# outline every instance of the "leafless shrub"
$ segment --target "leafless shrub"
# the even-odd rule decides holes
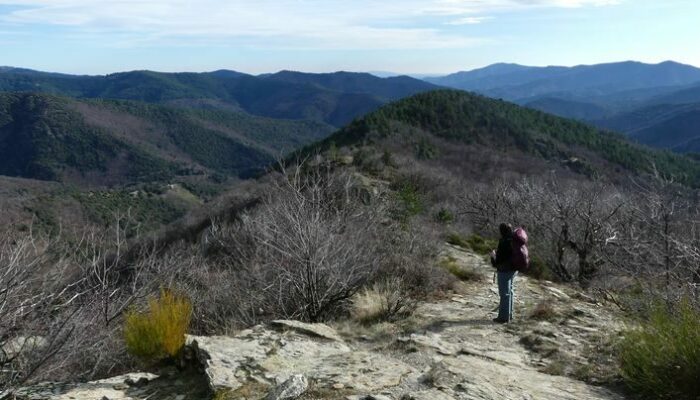
[[[575,186],[564,184],[554,178],[544,181],[527,180],[514,183],[501,182],[482,190],[465,195],[463,212],[475,225],[483,230],[504,221],[526,226],[531,237],[531,255],[543,261],[560,280],[577,282],[586,287],[594,286],[604,291],[613,290],[635,292],[634,301],[642,303],[632,306],[646,308],[660,298],[672,304],[684,297],[698,303],[698,283],[700,279],[700,211],[697,195],[688,189],[664,180],[637,182],[625,188],[614,188],[601,183],[581,183]],[[605,295],[620,303],[618,296],[608,293]]]
[[[603,184],[581,184],[577,186],[562,185],[555,179],[543,182],[526,180],[515,183],[500,182],[487,189],[470,193],[465,198],[463,211],[478,228],[494,227],[505,221],[526,227],[531,237],[531,252],[545,261],[545,262],[562,281],[576,281],[586,287],[598,273],[603,263],[603,248],[614,238],[617,231],[617,218],[627,201],[619,192]]]
[[[627,276],[634,286],[650,295],[643,298],[636,298],[647,303],[637,305],[647,308],[655,301],[661,299],[671,304],[685,298],[697,303],[699,298],[698,287],[700,279],[700,212],[696,195],[690,191],[671,182],[659,179],[651,182],[636,184],[619,221],[618,232],[606,248],[606,261],[616,270]]]
[[[424,221],[416,221],[409,228],[395,231],[392,235],[386,235],[387,245],[386,255],[377,274],[377,280],[388,279],[399,276],[414,297],[424,297],[445,292],[451,288],[455,280],[451,274],[438,266],[437,262],[439,249],[438,244],[441,240],[438,232],[429,224]]]
[[[290,172],[285,171],[272,192],[257,209],[243,216],[237,224],[220,227],[212,232],[212,240],[220,244],[224,255],[223,266],[231,272],[236,285],[245,284],[241,288],[248,298],[236,307],[242,312],[313,321],[324,319],[337,313],[337,309],[359,290],[377,270],[383,256],[380,246],[383,240],[382,203],[366,206],[356,199],[352,177],[319,170],[302,173],[298,168]]]
[[[79,282],[73,282],[67,276],[67,264],[62,260],[54,261],[50,253],[52,241],[10,231],[5,231],[0,236],[0,388],[11,387],[31,379],[39,369],[48,364],[56,355],[73,331],[71,320],[75,313],[72,303],[77,299],[73,294],[73,288]]]

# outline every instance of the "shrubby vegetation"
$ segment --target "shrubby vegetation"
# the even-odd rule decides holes
[[[626,383],[633,391],[647,398],[695,400],[700,396],[700,318],[700,311],[685,300],[677,308],[671,310],[665,305],[657,305],[640,328],[626,333],[621,352],[622,373]]]
[[[218,220],[200,236],[199,244],[182,241],[127,241],[128,222],[118,223],[110,229],[90,231],[76,241],[63,242],[59,235],[47,240],[34,235],[33,230],[3,234],[4,243],[0,250],[2,286],[10,288],[2,306],[7,312],[0,323],[0,345],[23,339],[26,331],[33,335],[16,357],[2,359],[2,387],[9,387],[50,377],[54,380],[93,379],[131,369],[137,363],[132,355],[148,361],[175,354],[181,346],[186,326],[194,334],[220,334],[272,319],[291,318],[307,321],[324,321],[353,316],[360,322],[391,320],[410,314],[416,299],[448,289],[455,279],[435,263],[439,238],[427,225],[413,222],[415,218],[433,219],[427,211],[401,222],[391,217],[396,200],[391,189],[383,183],[368,191],[365,182],[352,174],[321,166],[317,168],[291,168],[260,183],[266,189],[259,205],[243,212],[230,211],[235,218]],[[160,293],[161,287],[173,290]],[[31,301],[31,310],[24,305]]]
[[[124,223],[106,232],[89,234],[67,247],[53,239],[9,235],[0,259],[22,261],[5,263],[11,287],[9,322],[0,321],[1,341],[16,340],[22,332],[34,332],[37,337],[20,357],[1,361],[5,387],[41,377],[87,379],[122,370],[134,362],[123,347],[123,337],[145,337],[146,349],[130,346],[136,355],[172,354],[179,342],[164,351],[155,326],[148,326],[138,311],[150,308],[143,300],[157,295],[161,287],[171,288],[192,302],[191,333],[216,335],[279,317],[321,322],[349,316],[363,322],[390,320],[410,313],[415,300],[449,290],[456,277],[463,280],[482,279],[478,273],[460,268],[449,258],[438,261],[439,242],[445,239],[445,228],[468,235],[449,235],[448,242],[485,254],[495,247],[496,226],[503,221],[525,226],[530,234],[534,276],[574,283],[612,297],[626,310],[645,311],[657,298],[673,309],[683,296],[696,302],[700,254],[697,198],[687,187],[662,181],[640,180],[629,186],[612,186],[608,180],[567,180],[555,175],[533,179],[514,174],[465,176],[466,168],[480,169],[509,160],[488,154],[465,160],[458,151],[483,144],[505,150],[514,149],[542,160],[570,161],[572,147],[583,147],[608,160],[591,164],[597,168],[609,161],[639,172],[653,172],[647,161],[658,161],[657,171],[675,175],[679,167],[691,172],[678,178],[690,178],[697,166],[683,157],[670,156],[640,148],[579,124],[464,93],[446,91],[419,96],[394,104],[354,123],[326,143],[334,143],[331,156],[318,155],[302,166],[286,166],[255,183],[258,196],[244,207],[221,211],[213,223],[198,221],[164,240],[128,242]],[[123,205],[117,199],[92,205],[100,219]],[[37,298],[47,299],[32,303],[32,319],[20,305]],[[143,109],[152,118],[165,118],[160,108]],[[550,310],[543,304],[533,317],[546,319]],[[149,202],[155,214],[169,214]],[[40,338],[57,338],[42,347]],[[58,274],[48,277],[43,274],[50,268]]]
[[[184,210],[172,203],[158,197],[149,197],[137,191],[135,195],[123,190],[116,191],[95,191],[84,193],[80,192],[73,195],[84,208],[89,218],[94,222],[102,226],[109,226],[118,221],[115,217],[119,216],[128,237],[149,231],[156,226],[169,223],[184,215]]]
[[[471,193],[465,200],[465,211],[477,227],[486,227],[503,220],[526,226],[529,233],[534,272],[547,274],[561,281],[572,282],[594,290],[626,311],[631,318],[639,321],[642,327],[625,332],[625,341],[619,349],[623,378],[629,388],[647,398],[669,399],[673,398],[694,399],[700,394],[697,377],[700,366],[699,339],[700,307],[698,285],[700,278],[698,267],[698,210],[696,194],[687,188],[663,181],[640,183],[631,188],[611,187],[601,183],[578,183],[571,185],[553,179],[546,182],[527,180],[515,183],[502,182],[484,190]],[[534,311],[540,317],[549,313],[544,308]]]

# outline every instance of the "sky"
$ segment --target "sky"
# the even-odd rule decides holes
[[[285,0],[0,0],[0,65],[67,73],[99,74],[138,69],[165,71],[205,71],[228,69],[251,73],[273,72],[284,69],[313,72],[348,71],[386,71],[409,74],[441,74],[476,68],[499,62],[513,62],[529,65],[572,65],[633,60],[653,63],[669,60],[700,66],[700,0]]]

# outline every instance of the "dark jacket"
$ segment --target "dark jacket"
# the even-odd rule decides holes
[[[496,251],[496,257],[492,261],[493,266],[500,272],[507,272],[514,271],[511,265],[512,249],[512,240],[511,236],[506,238],[502,238],[499,240],[498,247]]]

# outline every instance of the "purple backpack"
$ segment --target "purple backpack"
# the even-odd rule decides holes
[[[511,262],[514,269],[521,272],[527,271],[530,263],[528,250],[527,246],[528,238],[527,232],[521,227],[514,229],[512,240],[512,253]]]

